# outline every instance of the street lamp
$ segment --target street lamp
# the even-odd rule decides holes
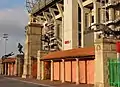
[[[3,34],[3,37],[5,41],[5,56],[6,54],[6,46],[8,38],[8,34]]]

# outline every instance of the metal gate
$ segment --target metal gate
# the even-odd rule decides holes
[[[120,87],[120,61],[118,61],[118,60],[114,58],[115,59],[109,59],[108,62],[109,76],[109,82],[110,86],[115,87]]]

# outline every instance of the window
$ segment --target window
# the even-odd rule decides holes
[[[85,16],[85,26],[87,29],[88,25],[88,13],[86,13]]]
[[[79,6],[78,7],[78,22],[81,22],[81,10]]]
[[[82,46],[81,45],[81,33],[79,33],[78,36],[78,47]]]
[[[78,7],[78,47],[81,47],[81,10],[79,6]]]
[[[101,10],[102,9],[98,8],[98,23],[102,22],[101,21]]]
[[[92,23],[94,23],[94,16],[92,16]]]
[[[106,12],[106,21],[109,21],[109,13],[107,9]],[[111,21],[111,20],[110,19],[110,21]]]
[[[57,37],[60,38],[61,38],[61,32],[62,34],[61,30],[61,27],[59,23],[57,26]]]

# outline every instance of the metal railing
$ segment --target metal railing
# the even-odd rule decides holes
[[[34,13],[42,9],[46,6],[55,1],[58,1],[56,0],[39,0],[34,6],[32,9],[32,13]]]

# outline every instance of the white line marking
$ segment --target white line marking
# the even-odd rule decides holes
[[[32,82],[20,80],[13,78],[11,78],[3,77],[10,80],[14,80],[26,83],[34,84],[36,85],[43,86],[54,87],[56,86],[53,86],[42,84]]]

